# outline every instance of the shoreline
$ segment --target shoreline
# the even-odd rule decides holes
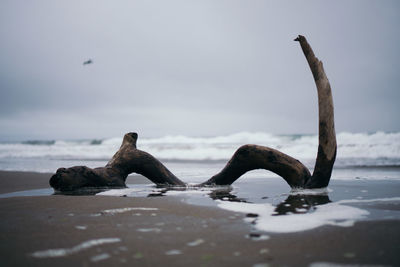
[[[50,177],[55,173],[24,172],[26,171],[6,171],[0,170],[0,194],[14,192],[19,191],[32,190],[36,189],[51,188],[49,183]],[[127,177],[126,184],[152,184],[144,176],[134,174]]]
[[[400,247],[400,233],[399,220],[379,219],[356,222],[354,226],[348,227],[325,226],[302,232],[279,234],[256,231],[252,224],[245,222],[246,214],[224,210],[218,207],[193,205],[187,203],[179,196],[147,197],[81,196],[53,195],[33,197],[16,197],[0,199],[0,209],[2,216],[0,223],[0,261],[6,266],[58,266],[127,265],[152,266],[159,265],[186,266],[190,265],[221,266],[268,266],[308,266],[316,263],[375,265],[400,265],[397,248]],[[0,171],[0,187],[5,194],[7,190],[19,189],[13,191],[48,188],[49,174]],[[147,182],[138,176],[132,176],[127,183]],[[390,205],[389,209],[400,210],[399,205]],[[49,257],[56,252],[65,255]]]

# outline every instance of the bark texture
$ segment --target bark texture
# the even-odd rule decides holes
[[[117,188],[126,187],[125,182],[128,175],[133,172],[140,174],[146,177],[154,183],[158,185],[171,186],[184,186],[185,184],[171,173],[162,163],[149,154],[136,148],[136,144],[138,136],[136,133],[126,133],[123,139],[122,145],[105,167],[101,167],[92,169],[85,166],[77,166],[69,168],[59,168],[55,174],[50,179],[49,183],[56,191],[71,191],[86,188]]]
[[[337,147],[334,123],[334,110],[333,101],[330,84],[323,67],[323,63],[315,56],[311,47],[304,36],[299,35],[295,40],[299,42],[311,70],[317,88],[318,98],[319,122],[319,141],[318,152],[312,177],[306,184],[305,188],[319,188],[328,186],[336,157]]]
[[[134,172],[143,175],[157,185],[178,186],[185,186],[186,184],[180,180],[173,174],[158,160],[148,153],[140,150],[136,148],[136,144],[138,136],[137,133],[127,133],[124,137],[121,147],[115,154],[105,167],[119,170],[127,174]]]
[[[311,176],[309,170],[299,161],[277,150],[267,147],[255,145],[244,145],[237,150],[222,171],[214,176],[210,179],[202,184],[203,186],[220,185],[230,185],[246,172],[257,169],[263,169],[271,171],[279,175],[292,187],[303,187]]]

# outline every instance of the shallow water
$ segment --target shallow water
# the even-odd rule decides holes
[[[51,188],[45,188],[41,189],[37,189],[20,191],[13,192],[0,194],[0,198],[20,197],[31,196],[48,196],[54,194],[54,190]]]
[[[279,179],[272,178],[270,179],[249,179],[239,181],[232,186],[208,188],[198,188],[176,189],[158,188],[151,186],[132,186],[126,189],[118,189],[106,191],[98,194],[104,196],[145,197],[178,196],[189,204],[196,205],[215,206],[232,211],[246,214],[246,221],[253,224],[256,229],[271,232],[293,232],[307,230],[325,225],[332,225],[344,227],[353,225],[358,220],[400,220],[400,182],[395,180],[372,181],[366,180],[345,181],[341,180],[332,181],[329,188],[314,190],[297,190],[291,191],[287,185]]]
[[[128,185],[128,188],[98,191],[88,191],[91,195],[95,193],[99,196],[122,197],[162,197],[167,196],[176,197],[191,205],[213,206],[243,214],[245,222],[252,224],[256,231],[284,233],[308,230],[326,225],[333,225],[339,227],[348,227],[361,220],[400,220],[400,180],[380,180],[356,179],[352,181],[346,180],[332,180],[328,188],[315,190],[290,190],[289,186],[280,178],[263,179],[259,178],[248,178],[239,180],[231,186],[196,188],[198,187],[176,188],[160,188],[150,184]],[[55,193],[51,188],[41,189],[15,192],[0,195],[0,198],[28,196],[43,196]],[[136,208],[126,207],[106,212],[133,212]]]

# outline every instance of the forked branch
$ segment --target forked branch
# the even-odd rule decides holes
[[[69,168],[59,168],[49,181],[51,186],[58,191],[71,191],[84,188],[93,187],[105,187],[109,188],[114,187],[126,187],[125,182],[128,175],[133,172],[143,175],[157,185],[170,186],[185,186],[185,183],[180,180],[174,175],[158,160],[148,153],[137,149],[136,144],[138,136],[136,133],[126,133],[120,148],[114,155],[105,167],[101,167],[92,169],[85,166],[77,166]]]

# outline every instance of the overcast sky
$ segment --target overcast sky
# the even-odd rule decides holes
[[[0,8],[0,140],[102,138],[122,136],[125,132],[136,131],[142,136],[151,137],[180,134],[194,136],[210,136],[246,131],[261,131],[279,134],[302,133],[317,133],[317,95],[313,79],[299,44],[292,40],[299,34],[305,35],[318,58],[322,60],[333,91],[337,131],[361,132],[400,131],[400,74],[400,33],[400,1],[249,1],[221,0],[199,1],[80,1],[31,1],[1,0]],[[86,66],[81,63],[91,58],[94,63]]]

